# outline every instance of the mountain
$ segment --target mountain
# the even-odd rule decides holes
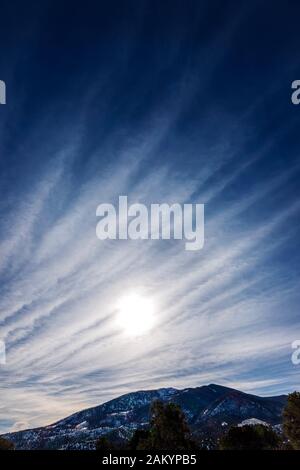
[[[9,433],[2,436],[14,442],[17,449],[91,449],[95,447],[95,442],[100,436],[108,435],[111,440],[119,442],[125,441],[130,438],[135,429],[146,427],[149,421],[149,409],[152,402],[157,399],[167,402],[173,402],[180,405],[195,437],[204,444],[210,444],[226,430],[227,426],[238,424],[249,419],[257,419],[272,425],[277,425],[281,423],[282,411],[286,401],[286,396],[264,397],[249,394],[230,388],[214,384],[180,390],[172,388],[164,388],[156,390],[132,392],[97,406],[80,411],[50,425],[33,429]]]

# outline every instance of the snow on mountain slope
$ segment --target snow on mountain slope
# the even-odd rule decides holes
[[[269,426],[269,424],[264,421],[260,420],[256,418],[251,418],[247,419],[238,424],[238,427],[242,427],[247,425],[248,426],[253,426],[258,425]]]
[[[180,390],[168,388],[146,391],[138,391],[121,396],[98,406],[77,412],[48,426],[6,434],[7,438],[14,442],[18,449],[85,449],[94,448],[96,440],[101,436],[108,435],[111,440],[118,441],[123,441],[130,438],[135,429],[147,426],[149,419],[149,411],[151,403],[158,399],[163,401],[177,403],[181,407],[192,430],[196,436],[205,436],[209,432],[213,435],[217,435],[224,430],[224,422],[229,425],[238,424],[247,419],[258,419],[273,425],[280,424],[282,411],[286,398],[285,396],[275,397],[260,397],[244,393],[227,387],[212,384],[210,385]]]

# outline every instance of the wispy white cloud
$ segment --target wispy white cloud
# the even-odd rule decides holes
[[[289,233],[282,234],[282,230],[297,213],[300,207],[295,204],[269,216],[262,224],[256,221],[238,231],[230,229],[230,224],[247,211],[248,207],[261,201],[266,195],[281,190],[294,172],[289,170],[269,182],[267,188],[260,183],[241,201],[210,218],[207,200],[207,238],[203,251],[192,254],[185,251],[182,243],[146,241],[99,242],[95,235],[95,209],[99,202],[116,201],[119,194],[128,194],[131,200],[149,203],[154,201],[181,202],[190,200],[200,189],[205,180],[178,173],[168,164],[138,176],[143,161],[133,156],[129,161],[122,156],[81,185],[67,209],[57,215],[44,231],[39,225],[41,214],[47,207],[50,198],[55,198],[56,187],[64,184],[64,160],[60,159],[52,172],[39,176],[39,183],[28,196],[26,216],[20,218],[12,239],[4,239],[1,244],[5,265],[10,264],[12,275],[1,298],[2,316],[2,337],[7,341],[8,355],[1,386],[5,404],[2,414],[16,422],[13,428],[20,427],[20,422],[30,426],[49,422],[77,409],[137,388],[168,385],[185,387],[211,381],[218,381],[253,391],[290,385],[288,369],[284,381],[279,378],[236,379],[247,368],[252,369],[257,360],[266,366],[286,354],[295,330],[280,320],[272,326],[272,309],[296,295],[297,287],[290,282],[287,296],[285,283],[280,283],[280,275],[268,263],[280,244],[288,242]],[[152,335],[130,341],[114,325],[116,301],[127,290],[142,290],[145,295],[155,298],[157,305],[157,325]],[[156,144],[155,138],[153,144],[142,145],[142,153],[149,155]],[[11,219],[24,212],[24,205],[20,203]],[[211,191],[212,197],[219,189],[218,183]],[[17,405],[21,400],[23,405],[21,411]],[[291,366],[291,382],[294,373]]]

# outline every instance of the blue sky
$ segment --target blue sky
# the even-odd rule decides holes
[[[0,366],[0,431],[6,431],[47,424],[78,410],[133,390],[169,386],[181,388],[214,382],[263,395],[285,393],[298,388],[300,367],[291,363],[291,343],[300,338],[299,293],[299,127],[300,108],[291,104],[291,82],[300,78],[298,2],[176,1],[85,2],[81,4],[62,2],[1,2],[0,79],[7,83],[7,104],[0,106],[0,214],[0,338],[6,342],[8,364]],[[96,237],[96,207],[102,202],[115,203],[120,194],[126,194],[131,202],[154,203],[205,203],[205,245],[202,251],[188,253],[178,241],[99,241]],[[156,327],[144,337],[128,338],[115,325],[116,302],[130,291],[156,301]]]

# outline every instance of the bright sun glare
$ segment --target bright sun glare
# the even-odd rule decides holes
[[[118,326],[120,326],[127,335],[134,336],[143,335],[152,329],[155,321],[154,313],[155,313],[154,303],[150,299],[140,295],[132,293],[122,298],[118,305],[118,311],[117,320]]]

